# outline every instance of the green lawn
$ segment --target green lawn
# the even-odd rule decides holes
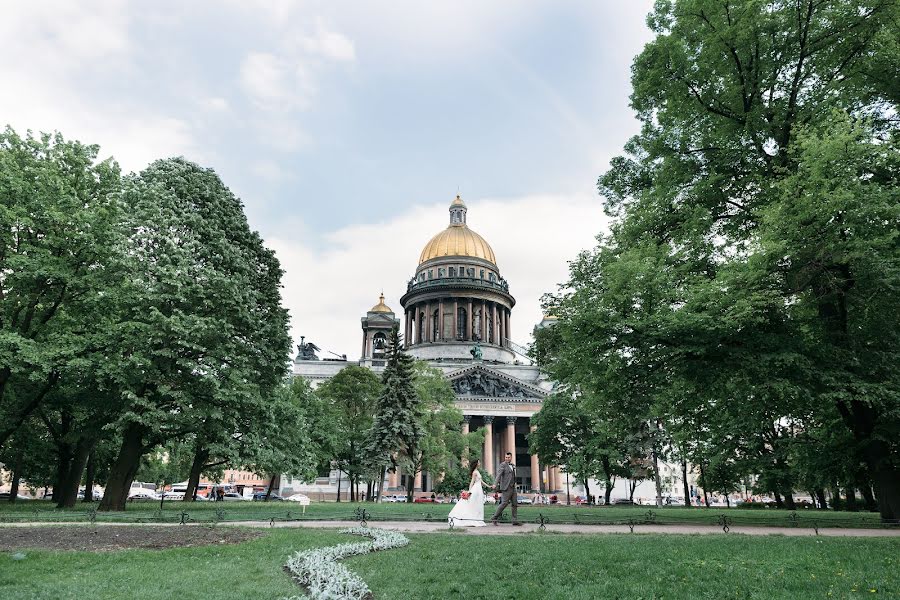
[[[349,559],[346,564],[366,580],[377,598],[554,598],[577,599],[616,598],[722,599],[731,598],[803,598],[900,597],[900,538],[849,538],[646,535],[582,535],[528,534],[496,537],[449,533],[410,535],[412,543],[407,547]],[[14,561],[10,553],[0,553],[0,595],[12,598],[169,600],[212,597],[277,598],[298,592],[281,567],[293,550],[357,540],[330,530],[275,529],[262,538],[238,545],[164,550],[139,550],[103,553],[27,551],[24,559]]]
[[[660,509],[644,506],[581,507],[559,505],[555,506],[520,506],[520,518],[536,523],[542,514],[551,523],[625,523],[629,521],[671,524],[686,523],[718,524],[724,515],[732,525],[759,525],[793,527],[882,527],[878,513],[859,512],[855,513],[802,509],[795,512],[775,509],[699,508],[669,507]],[[243,502],[205,503],[166,502],[161,513],[157,502],[137,502],[129,504],[125,513],[97,513],[97,520],[156,521],[179,521],[183,512],[189,520],[208,522],[218,519],[225,521],[278,519],[282,520],[307,519],[354,520],[357,509],[364,509],[370,516],[370,521],[389,520],[444,520],[452,505],[442,504],[393,504],[313,502],[303,514],[300,506],[292,502]],[[57,511],[49,501],[32,501],[11,504],[0,502],[0,522],[29,520],[84,521],[89,517],[88,510],[98,505],[79,503],[72,511]],[[486,519],[493,513],[494,506],[485,505]]]

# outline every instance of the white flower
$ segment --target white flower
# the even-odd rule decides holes
[[[334,546],[297,552],[288,559],[286,566],[298,582],[307,589],[312,600],[361,600],[372,593],[365,582],[337,561],[352,556],[404,546],[409,543],[409,539],[397,532],[365,527],[356,527],[342,530],[344,534],[358,535],[371,538],[373,542],[345,543]]]

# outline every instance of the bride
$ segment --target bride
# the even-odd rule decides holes
[[[478,470],[479,462],[476,458],[471,464],[469,492],[469,497],[465,499],[461,498],[450,512],[448,516],[448,522],[452,525],[458,527],[482,527],[486,525],[483,519],[484,515],[484,492],[482,486],[485,485]]]

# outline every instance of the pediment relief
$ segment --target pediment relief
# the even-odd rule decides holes
[[[542,390],[503,374],[481,367],[474,367],[455,374],[450,375],[450,383],[458,397],[502,398],[509,399],[529,399],[542,398],[547,394]]]

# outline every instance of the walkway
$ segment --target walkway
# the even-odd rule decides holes
[[[880,529],[846,528],[819,528],[817,533],[814,529],[801,527],[778,527],[730,526],[728,533],[760,536],[779,535],[796,537],[817,535],[831,537],[900,537],[900,528]],[[300,527],[317,528],[342,528],[359,526],[359,521],[311,521],[236,521],[220,522],[218,526],[234,526],[268,528],[296,528]],[[682,525],[651,525],[639,524],[634,526],[634,534],[664,534],[697,535],[724,534],[723,528],[719,526],[686,524]],[[368,526],[407,533],[448,533],[448,524],[436,522],[383,521],[369,521]],[[632,533],[628,525],[582,525],[549,523],[546,527],[546,533],[579,534],[613,534]],[[472,528],[454,528],[454,535],[516,535],[539,533],[539,525],[528,523],[516,528],[507,522],[500,525]],[[57,525],[89,525],[85,522],[70,523],[28,522],[0,524],[0,528]],[[174,523],[97,523],[104,526],[179,526]]]

